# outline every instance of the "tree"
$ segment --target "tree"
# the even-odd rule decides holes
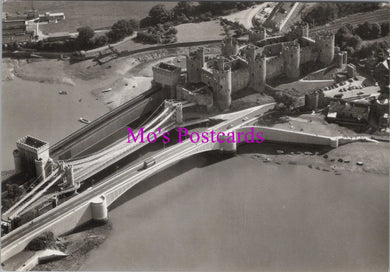
[[[170,13],[163,4],[158,4],[151,8],[151,9],[149,12],[149,16],[154,24],[167,22],[170,18]]]
[[[381,33],[381,25],[377,23],[373,23],[371,26],[371,37],[372,39],[376,39],[376,38],[380,37]]]
[[[94,35],[94,31],[91,27],[88,26],[77,28],[78,34],[77,40],[80,45],[88,45],[90,41],[90,40]]]
[[[178,17],[183,15],[187,16],[191,15],[191,14],[193,10],[193,6],[192,2],[186,1],[180,1],[173,9],[174,16],[177,18]]]
[[[96,47],[100,47],[106,45],[109,41],[108,37],[105,35],[101,35],[103,36],[99,36],[95,41],[95,45]]]
[[[108,38],[113,42],[118,41],[124,38],[124,37],[132,35],[134,33],[134,29],[132,25],[135,22],[132,22],[124,20],[120,20],[113,24],[112,28],[111,26],[111,30],[108,34]]]
[[[128,22],[129,26],[134,30],[135,30],[139,29],[140,25],[139,21],[135,19],[130,19]]]
[[[388,35],[389,33],[389,28],[390,24],[389,22],[385,22],[381,24],[381,30],[382,30],[381,34],[383,37]]]

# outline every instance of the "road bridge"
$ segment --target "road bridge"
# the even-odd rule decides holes
[[[211,141],[194,143],[189,139],[169,147],[157,153],[147,160],[151,160],[155,163],[146,168],[143,161],[134,163],[128,166],[121,171],[106,178],[90,189],[81,193],[48,212],[36,218],[32,223],[23,225],[1,238],[2,249],[1,254],[3,262],[24,249],[28,242],[45,231],[50,231],[57,235],[63,234],[93,219],[102,219],[102,215],[107,214],[107,207],[113,203],[123,194],[138,183],[181,160],[196,154],[214,150],[231,153],[237,151],[237,142],[231,143],[226,141],[216,142]],[[258,118],[274,108],[275,102],[230,114],[220,116],[224,121],[203,131],[207,132],[234,132],[241,143],[257,139],[257,132],[262,132],[262,138],[266,141],[303,144],[323,145],[335,148],[339,145],[354,141],[364,141],[369,139],[362,137],[353,138],[343,137],[331,137],[262,126],[251,126]],[[96,205],[96,199],[100,199],[102,211],[98,216],[94,211],[92,203]]]
[[[230,144],[226,146],[217,142],[200,143],[194,144],[190,140],[186,140],[181,143],[167,148],[153,156],[153,159],[156,163],[147,169],[143,169],[145,163],[141,162],[130,165],[120,172],[113,175],[100,182],[97,186],[74,197],[46,213],[36,218],[32,223],[23,225],[7,234],[1,239],[2,247],[1,255],[3,261],[23,250],[30,240],[45,231],[52,231],[56,236],[65,233],[86,222],[94,218],[89,204],[97,197],[104,197],[107,207],[111,204],[121,195],[136,184],[148,177],[168,167],[178,161],[192,155],[203,152],[213,150],[224,150],[231,152],[235,150]],[[243,111],[234,118],[230,119],[208,129],[207,131],[225,131],[232,127],[237,127],[245,120],[259,116],[274,108],[275,104],[271,103]]]

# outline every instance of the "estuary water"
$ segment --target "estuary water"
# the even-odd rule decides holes
[[[309,271],[318,270],[340,270],[359,271],[387,269],[388,245],[388,176],[348,173],[338,176],[330,172],[320,171],[303,166],[268,164],[245,155],[210,163],[204,154],[185,160],[138,185],[119,199],[110,212],[113,229],[105,242],[97,249],[91,252],[81,270],[213,270],[253,271],[286,270]]]

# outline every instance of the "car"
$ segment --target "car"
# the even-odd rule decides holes
[[[363,92],[358,92],[357,95],[361,95],[365,93]]]
[[[89,124],[92,122],[87,119],[81,117],[79,120],[80,122],[85,124]]]
[[[348,82],[353,82],[353,79],[349,78],[351,79],[348,79]]]
[[[242,119],[243,122],[248,120],[249,118],[247,116]]]
[[[151,159],[144,161],[143,169],[146,169],[155,164],[156,164],[156,163],[155,159]]]
[[[112,88],[108,88],[108,89],[101,91],[104,93],[112,91]]]
[[[231,125],[230,123],[227,127],[227,129],[229,129],[233,127],[232,123]]]

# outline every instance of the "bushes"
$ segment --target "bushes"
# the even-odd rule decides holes
[[[134,20],[128,20],[130,21],[124,20],[119,20],[118,22],[114,23],[112,27],[111,26],[111,31],[107,33],[107,36],[110,42],[115,42],[119,41],[128,36],[131,36],[134,32],[135,29],[138,28],[138,22]]]
[[[387,46],[381,43],[380,43],[373,47],[378,47],[372,49],[371,46],[365,46],[365,48],[362,47],[362,40],[366,40],[375,39],[379,37],[388,35],[388,31],[389,23],[382,23],[381,25],[377,23],[371,23],[365,22],[365,23],[358,25],[355,29],[352,25],[348,24],[340,28],[335,35],[335,43],[343,50],[347,50],[350,55],[355,55],[360,58],[364,58],[370,56],[372,50],[376,51],[380,48],[384,48]]]
[[[39,236],[33,239],[26,247],[27,250],[31,250],[35,251],[53,248],[55,248],[55,241],[54,234],[51,232],[44,232]]]
[[[153,27],[149,27],[147,31],[140,31],[137,33],[137,37],[136,39],[140,42],[154,44],[159,43],[163,43],[163,44],[176,42],[177,38],[176,39],[177,29],[172,26],[172,23],[168,23],[162,24],[158,24],[157,26]]]

